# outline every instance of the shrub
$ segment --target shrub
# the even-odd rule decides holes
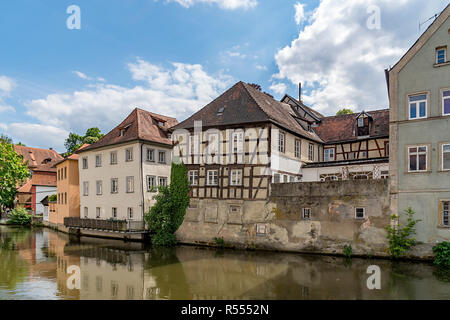
[[[416,233],[415,228],[416,224],[422,220],[415,220],[413,217],[415,213],[410,206],[404,213],[407,217],[406,223],[403,227],[400,223],[400,219],[398,215],[392,215],[391,219],[394,223],[394,226],[391,225],[386,228],[388,232],[387,237],[389,241],[389,247],[388,251],[392,258],[399,258],[409,249],[417,244],[416,239],[412,236]]]
[[[7,224],[14,225],[28,226],[31,225],[32,220],[31,216],[26,209],[22,207],[18,207],[10,212],[8,219]]]
[[[223,238],[219,238],[215,237],[214,240],[217,246],[222,247],[222,248],[225,247],[225,242]]]
[[[434,259],[434,264],[440,267],[446,268],[450,268],[450,242],[445,241],[440,243],[433,247]]]
[[[351,258],[352,256],[352,246],[350,245],[345,245],[343,251],[344,256],[347,258]]]
[[[51,202],[57,202],[57,194],[52,194],[54,195],[50,195],[48,198],[48,201]]]

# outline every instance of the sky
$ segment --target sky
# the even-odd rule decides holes
[[[53,149],[65,153],[64,140],[71,131],[82,135],[89,127],[99,127],[105,134],[116,126],[136,107],[184,120],[239,81],[260,84],[263,90],[280,100],[286,93],[298,98],[298,82],[302,83],[302,98],[305,103],[325,115],[333,115],[343,107],[356,111],[389,108],[384,70],[395,64],[433,20],[428,19],[444,10],[449,0],[181,0],[17,0],[0,2],[0,133],[10,136],[15,143],[22,142],[28,146]]]

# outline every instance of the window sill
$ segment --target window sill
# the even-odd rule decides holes
[[[435,68],[441,67],[444,66],[450,65],[450,61],[446,61],[448,62],[440,63],[436,63],[432,66]]]
[[[440,225],[436,227],[439,229],[450,229],[450,226],[444,226]]]
[[[411,174],[413,175],[420,174],[431,174],[431,171],[417,171],[409,172],[411,171],[407,171],[403,173],[407,174]]]

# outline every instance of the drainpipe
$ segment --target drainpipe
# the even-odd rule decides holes
[[[145,205],[144,186],[143,165],[143,148],[144,144],[142,143],[141,142],[140,149],[140,177],[141,185],[142,203],[142,222],[144,223],[144,227],[145,229],[144,215],[145,209]]]

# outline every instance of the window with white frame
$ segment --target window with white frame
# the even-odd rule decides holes
[[[356,207],[355,210],[355,219],[365,219],[365,208],[363,207]]]
[[[101,167],[102,165],[102,155],[96,155],[96,167]]]
[[[330,161],[334,161],[335,159],[335,149],[333,148],[327,148],[325,149],[324,150],[324,161],[326,162]]]
[[[233,153],[243,153],[244,147],[244,133],[242,132],[234,132],[232,136],[232,147]]]
[[[447,53],[446,52],[446,47],[441,47],[436,49],[436,64],[446,63],[446,57]]]
[[[218,185],[218,170],[208,170],[207,173],[207,185],[211,186],[215,186]]]
[[[314,145],[315,144],[309,143],[309,147],[308,158],[310,161],[314,161]]]
[[[415,119],[427,118],[427,94],[420,94],[418,95],[412,95],[408,97],[409,113],[409,118],[410,120]]]
[[[84,218],[88,218],[88,207],[84,207]]]
[[[155,189],[157,185],[156,182],[156,176],[147,176],[147,191],[151,192],[152,191],[156,191]]]
[[[84,196],[88,196],[89,194],[89,182],[83,182],[83,194]]]
[[[301,158],[301,140],[297,139],[295,139],[295,144],[294,149],[295,157],[297,158]]]
[[[117,151],[114,151],[110,152],[110,164],[113,165],[117,164]]]
[[[101,218],[101,208],[100,207],[96,207],[96,218],[99,219]]]
[[[129,207],[127,210],[127,213],[128,219],[132,220],[133,218],[133,208]]]
[[[312,219],[311,218],[311,208],[303,208],[302,211],[302,215],[303,219],[308,220]]]
[[[415,146],[411,147],[408,147],[408,171],[411,172],[415,172],[426,171],[427,169],[427,146]]]
[[[158,154],[158,162],[163,164],[166,163],[166,152],[164,151],[159,151]]]
[[[231,176],[230,185],[233,186],[238,186],[242,185],[242,170],[231,170]]]
[[[150,162],[155,162],[155,150],[153,149],[147,148],[146,153],[146,160]]]
[[[284,153],[285,151],[285,134],[281,132],[279,132],[278,137],[278,150],[279,152]]]
[[[273,183],[280,183],[281,180],[280,175],[281,174],[275,173],[274,172],[273,179]]]
[[[450,212],[450,201],[443,201],[442,204],[442,210],[443,208],[442,215],[442,225],[447,227],[450,226],[449,218]]]
[[[118,193],[118,178],[112,178],[111,181],[111,193],[116,194],[114,193]]]
[[[82,168],[84,169],[88,169],[88,159],[87,157],[83,157],[82,160]]]
[[[125,154],[126,162],[130,162],[133,161],[133,148],[128,148],[125,150]]]
[[[96,181],[96,194],[98,195],[102,195],[102,181],[98,180],[100,181]]]
[[[445,115],[450,115],[450,90],[444,90],[442,93],[442,114]]]
[[[442,170],[446,170],[444,171],[450,170],[450,144],[443,144],[442,147]]]
[[[161,186],[167,186],[167,177],[158,177],[158,185]]]
[[[188,177],[189,185],[195,186],[198,185],[198,170],[190,170],[188,173]]]
[[[118,208],[114,207],[112,209],[112,218],[117,218],[117,209]]]
[[[364,127],[364,119],[365,118],[362,117],[358,118],[358,127]]]
[[[132,176],[128,176],[130,177],[126,177],[126,192],[129,193],[133,193],[134,191],[134,177]]]

